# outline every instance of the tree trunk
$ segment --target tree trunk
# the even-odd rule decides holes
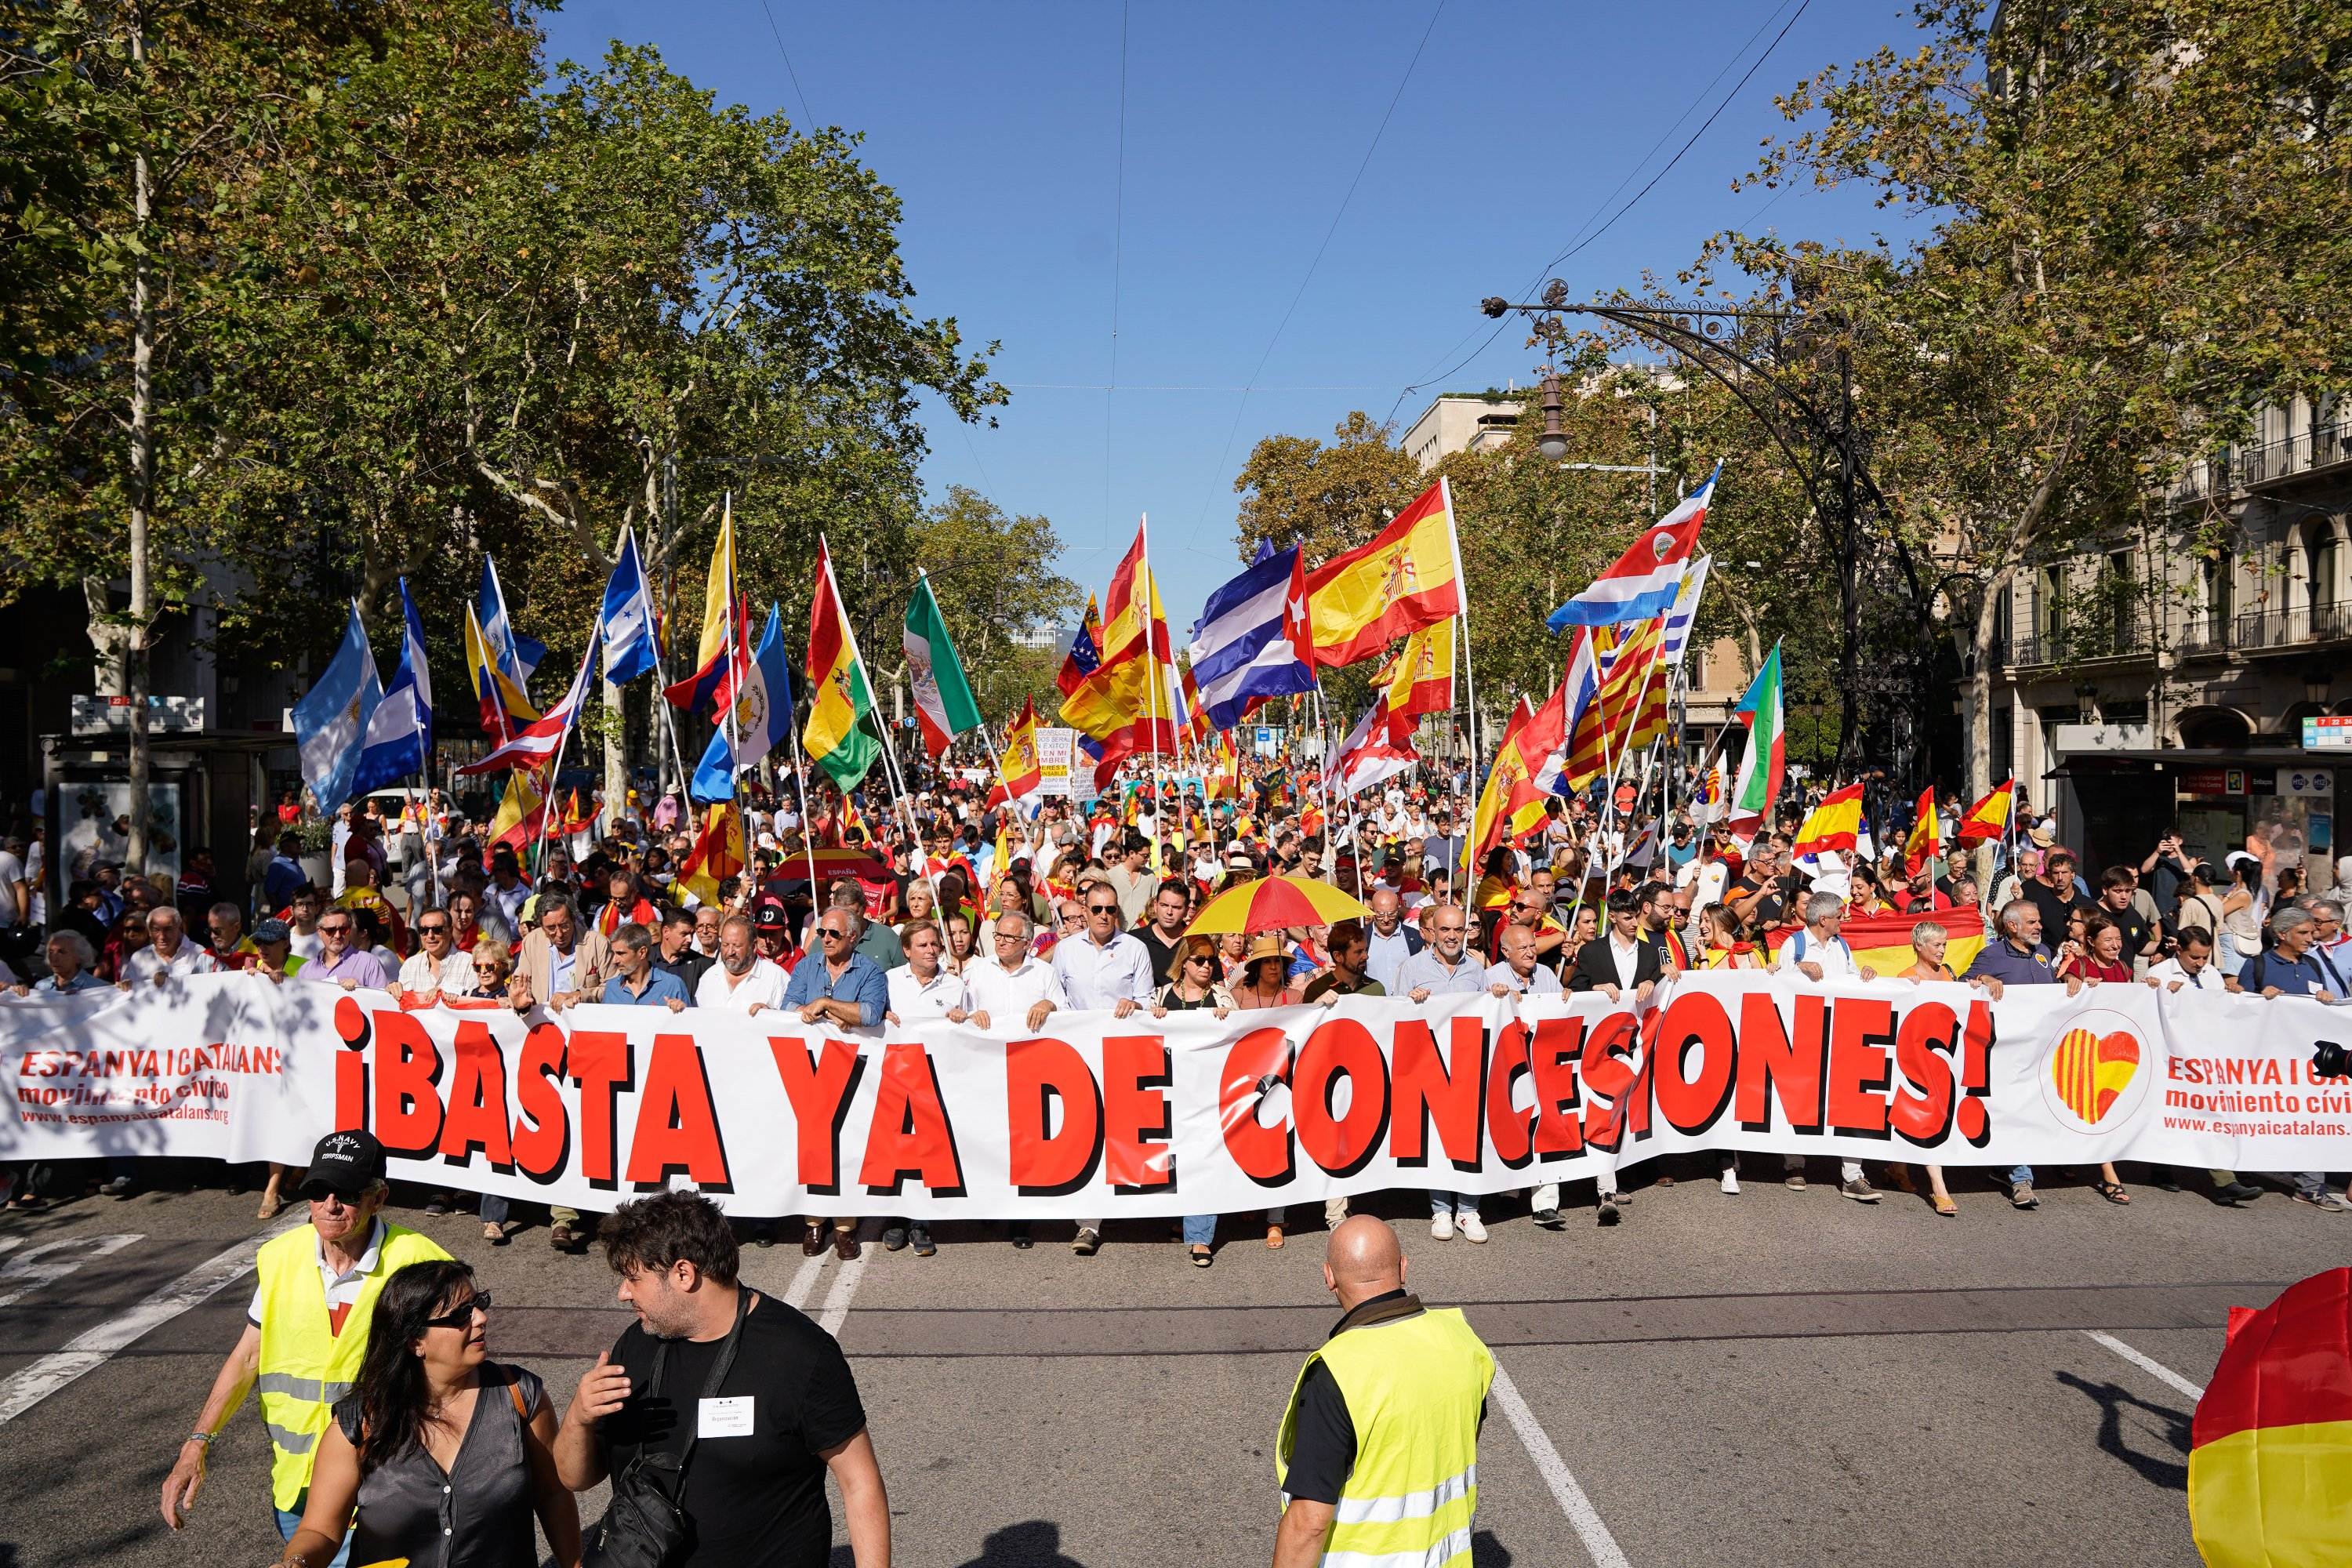
[[[1981,799],[1991,791],[1991,758],[1992,667],[2000,606],[2014,574],[2005,569],[1994,575],[1977,608],[1965,649],[1966,664],[1962,691],[1963,745],[1969,804]],[[1990,885],[1993,851],[1990,842],[1979,845],[1974,864],[1981,892],[1989,898],[1995,891]]]
[[[148,541],[153,468],[152,412],[152,313],[145,233],[150,218],[150,175],[145,152],[134,153],[134,218],[142,242],[134,258],[132,279],[132,389],[130,413],[129,536],[130,625],[123,647],[123,689],[129,700],[128,773],[131,798],[124,869],[131,876],[144,875],[148,853],[150,753],[148,702],[151,680],[148,637],[152,615],[148,565]],[[143,15],[133,7],[131,47],[133,62],[142,72],[145,62]]]
[[[625,689],[608,681],[602,683],[603,699],[610,719],[604,742],[604,830],[608,834],[626,808],[628,776],[625,756],[626,724]]]

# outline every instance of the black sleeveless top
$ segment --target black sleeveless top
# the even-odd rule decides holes
[[[377,1468],[362,1481],[352,1544],[352,1562],[374,1563],[405,1557],[413,1568],[537,1568],[540,1560],[533,1528],[532,1483],[522,1415],[517,1412],[515,1395],[519,1392],[523,1410],[535,1413],[545,1400],[542,1380],[523,1368],[485,1362],[470,1421],[446,1473],[421,1443]],[[353,1392],[334,1405],[335,1419],[355,1448],[362,1444],[360,1396]]]

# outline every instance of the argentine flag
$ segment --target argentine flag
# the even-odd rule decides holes
[[[765,627],[738,695],[732,715],[735,742],[730,752],[729,726],[722,721],[699,762],[689,787],[690,798],[704,803],[732,800],[736,780],[775,749],[785,746],[796,727],[782,633],[780,607],[772,604]]]
[[[331,813],[352,795],[369,725],[383,694],[355,602],[350,607],[345,636],[331,659],[308,694],[291,710],[302,776],[323,813]]]

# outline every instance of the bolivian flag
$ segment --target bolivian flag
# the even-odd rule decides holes
[[[2233,1308],[2224,1351],[2194,1415],[2187,1492],[2194,1539],[2209,1568],[2312,1568],[2352,1563],[2352,1269],[2339,1268],[2303,1279],[2259,1311]]]
[[[813,689],[803,742],[809,755],[845,794],[856,787],[879,756],[881,743],[859,726],[875,707],[874,698],[843,607],[827,546],[821,541],[813,603],[806,671]]]

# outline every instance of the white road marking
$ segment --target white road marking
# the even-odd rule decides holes
[[[1597,1568],[1631,1568],[1627,1559],[1506,1371],[1497,1361],[1490,1390],[1544,1479],[1547,1485]]]
[[[803,1308],[814,1289],[824,1263],[824,1256],[803,1259],[781,1299],[797,1310]]]
[[[2089,1338],[2180,1393],[2192,1399],[2200,1399],[2205,1392],[2205,1388],[2167,1367],[2117,1338],[2103,1331],[2084,1330]]]
[[[76,1272],[89,1259],[110,1255],[144,1239],[142,1233],[60,1237],[19,1252],[0,1268],[0,1308],[13,1305],[22,1298]],[[81,1256],[52,1257],[74,1249],[84,1249]]]
[[[44,1356],[0,1384],[0,1425],[6,1424],[77,1379],[98,1367],[149,1332],[197,1306],[252,1269],[258,1248],[274,1236],[309,1222],[307,1216],[254,1236],[196,1266],[122,1313],[83,1332],[59,1351]]]
[[[869,1243],[861,1247],[857,1257],[843,1264],[827,1295],[818,1323],[827,1333],[837,1335],[849,1311],[852,1300],[869,1260],[873,1246]]]

